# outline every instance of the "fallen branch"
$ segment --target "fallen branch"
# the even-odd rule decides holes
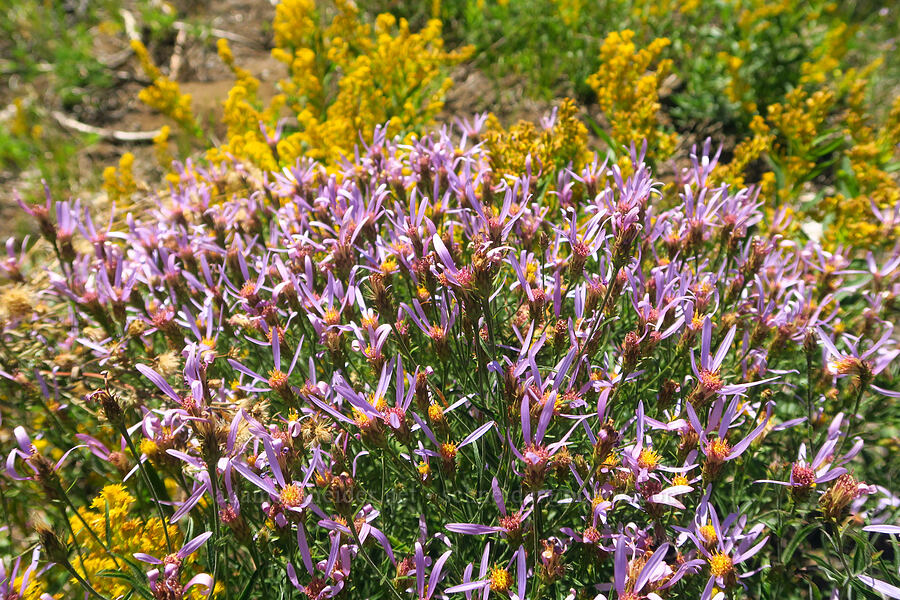
[[[17,106],[13,103],[9,103],[4,109],[0,110],[0,122],[2,122],[12,118],[17,112]]]
[[[257,48],[264,48],[264,44],[248,37],[229,31],[216,28],[201,27],[200,29],[207,32],[212,36],[219,38],[223,38],[230,41]],[[180,21],[175,21],[172,26],[175,30],[182,31],[191,29],[191,26],[184,22]]]
[[[173,52],[170,58],[169,69],[169,78],[174,81],[178,81],[178,76],[183,60],[183,53],[186,41],[187,41],[187,33],[186,29],[179,29],[176,35]]]
[[[131,40],[136,40],[140,41],[140,36],[137,30],[137,22],[134,16],[126,9],[123,8],[119,11],[122,18],[126,36]]]
[[[63,127],[83,133],[96,135],[105,140],[123,142],[148,142],[153,140],[159,134],[160,130],[146,131],[124,131],[94,126],[78,121],[59,111],[50,111],[53,118]]]

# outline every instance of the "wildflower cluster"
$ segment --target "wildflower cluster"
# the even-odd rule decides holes
[[[542,120],[539,130],[531,121],[522,121],[505,129],[494,115],[489,115],[484,123],[484,142],[489,153],[492,170],[502,175],[523,173],[528,169],[527,163],[535,162],[534,173],[555,173],[572,165],[581,165],[590,158],[587,145],[587,128],[578,118],[578,108],[573,100],[565,99],[548,117]],[[481,125],[477,120],[472,126],[480,129]]]
[[[668,207],[642,149],[631,148],[626,170],[596,158],[561,169],[529,155],[494,176],[493,137],[478,120],[407,141],[378,127],[353,161],[333,170],[307,158],[270,173],[235,162],[179,168],[179,181],[149,209],[98,227],[76,200],[22,207],[37,220],[43,241],[31,248],[11,240],[2,270],[11,279],[35,269],[28,259],[46,254],[43,316],[27,305],[5,319],[0,347],[4,421],[15,423],[4,482],[20,502],[28,498],[72,531],[39,528],[30,574],[49,595],[112,594],[127,581],[143,598],[178,599],[193,593],[221,597],[397,598],[509,597],[522,598],[666,598],[774,597],[787,586],[838,595],[851,588],[890,590],[895,575],[870,553],[869,535],[891,535],[899,501],[887,473],[861,462],[891,435],[874,420],[895,406],[899,348],[893,330],[900,290],[900,248],[860,258],[759,228],[765,216],[759,190],[714,183],[717,158],[704,146],[676,176],[678,202]],[[14,540],[34,539],[28,520],[8,512]],[[24,416],[40,405],[55,426],[37,427]],[[77,507],[100,492],[91,509]],[[56,330],[38,327],[58,318]],[[787,231],[789,214],[776,219]]]
[[[638,49],[634,41],[635,33],[630,30],[609,33],[600,48],[600,69],[586,80],[597,96],[597,102],[609,126],[609,134],[614,141],[613,148],[639,140],[646,140],[652,156],[657,160],[665,160],[673,153],[677,139],[676,135],[663,129],[658,123],[659,103],[659,87],[672,65],[671,59],[657,60],[663,49],[670,44],[670,40],[663,38],[654,39],[646,48]],[[648,71],[650,64],[656,62],[655,70]]]
[[[170,118],[184,130],[195,136],[199,135],[201,128],[193,113],[191,94],[183,94],[177,82],[164,75],[154,62],[144,44],[139,40],[131,40],[131,48],[137,57],[143,71],[153,81],[150,85],[139,92],[138,97],[141,101],[162,114]]]
[[[236,158],[266,170],[275,170],[305,156],[331,164],[350,156],[359,140],[371,137],[376,126],[386,124],[391,135],[422,131],[442,109],[444,95],[451,83],[444,70],[471,55],[471,47],[449,52],[443,48],[441,20],[430,20],[419,32],[413,32],[409,23],[388,13],[379,14],[371,23],[352,0],[327,3],[311,0],[282,0],[277,4],[273,27],[275,47],[271,55],[286,66],[288,76],[278,81],[278,94],[266,101],[258,95],[260,80],[237,64],[226,39],[217,40],[219,56],[236,77],[224,103],[224,123],[227,127],[227,140],[209,150],[206,157],[215,164]],[[194,132],[195,126],[190,117],[189,97],[178,94],[177,84],[163,77],[150,61],[144,48],[135,42],[135,50],[155,84],[142,91],[142,100]],[[292,118],[284,118],[288,110]]]

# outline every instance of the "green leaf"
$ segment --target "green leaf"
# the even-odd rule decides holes
[[[240,595],[238,600],[246,600],[250,598],[250,594],[257,579],[261,573],[261,567],[257,567],[257,568],[251,576],[245,585]]]
[[[818,528],[818,523],[811,523],[800,529],[794,536],[788,544],[782,557],[783,564],[790,564],[791,559],[801,543],[814,531]]]

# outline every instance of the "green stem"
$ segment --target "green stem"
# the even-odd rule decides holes
[[[173,546],[168,531],[168,526],[166,518],[156,491],[140,459],[140,455],[134,445],[126,427],[121,426],[121,433],[125,439],[130,451],[136,460],[139,470],[154,500],[161,523],[163,532],[166,540],[167,550],[169,554],[173,554]]]
[[[113,561],[117,569],[121,569],[119,562],[106,545],[99,537],[89,525],[73,504],[64,490],[61,485],[58,485],[59,491],[65,503],[78,519],[91,536]],[[65,516],[65,511],[62,512]]]
[[[108,600],[105,596],[101,595],[85,578],[78,574],[76,570],[69,564],[67,562],[65,566],[70,573],[79,583],[85,590],[96,597],[101,600]]]
[[[397,591],[385,574],[376,566],[364,548],[355,526],[351,518],[348,527],[359,549],[360,553],[371,567],[377,572],[383,585],[391,591],[395,598],[402,600],[402,596]]]

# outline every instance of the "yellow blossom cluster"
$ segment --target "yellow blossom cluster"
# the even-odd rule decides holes
[[[369,139],[377,125],[389,122],[388,134],[417,131],[431,122],[443,106],[442,99],[451,82],[443,74],[445,68],[466,58],[471,52],[470,47],[453,53],[443,49],[440,20],[432,20],[419,32],[413,33],[407,21],[388,14],[380,14],[373,23],[367,23],[351,0],[337,0],[331,22],[325,22],[325,11],[320,9],[314,0],[284,0],[277,5],[273,27],[276,46],[272,56],[287,66],[289,76],[279,82],[280,92],[264,108],[257,94],[259,82],[247,72],[237,67],[227,45],[220,42],[219,55],[237,77],[225,103],[225,121],[228,128],[227,141],[219,148],[210,151],[208,158],[217,161],[232,156],[250,161],[261,167],[271,169],[292,163],[302,155],[332,163],[349,154],[360,139]],[[276,131],[285,110],[295,118],[279,136]]]
[[[224,103],[224,119],[227,129],[227,142],[220,147],[210,149],[207,153],[207,157],[214,162],[219,162],[229,156],[245,159],[264,169],[273,170],[278,168],[278,160],[277,149],[266,139],[272,135],[264,128],[274,126],[284,105],[286,98],[282,93],[272,98],[267,108],[263,109],[258,96],[260,81],[249,72],[236,64],[231,50],[226,40],[220,39],[217,44],[218,54],[234,75],[236,80]]]
[[[164,169],[169,169],[174,158],[169,148],[169,140],[171,133],[171,129],[167,124],[160,129],[160,131],[153,139],[154,152],[158,163]]]
[[[638,49],[634,41],[635,32],[628,30],[610,33],[604,40],[600,49],[600,67],[586,82],[596,92],[598,104],[609,126],[609,133],[615,144],[626,144],[647,140],[648,154],[658,161],[666,159],[673,153],[677,142],[677,135],[663,128],[659,122],[658,114],[660,109],[659,90],[663,79],[671,68],[671,59],[656,60],[670,42],[667,38],[657,38],[645,48]],[[654,71],[648,70],[653,62],[657,62]]]
[[[192,100],[190,94],[182,94],[178,83],[166,77],[154,63],[143,43],[138,40],[131,40],[131,47],[138,59],[144,72],[153,81],[150,85],[139,92],[138,98],[150,107],[170,118],[186,131],[193,135],[199,135],[201,130],[194,116],[192,109]]]
[[[556,4],[561,19],[565,25],[572,26],[579,22],[581,16],[581,12],[584,6],[585,0],[553,0],[554,4]]]
[[[753,136],[744,139],[736,145],[730,163],[720,163],[716,168],[713,174],[713,180],[717,183],[725,183],[730,184],[738,188],[745,187],[745,175],[750,164],[758,160],[770,149],[774,139],[771,129],[762,117],[758,115],[753,118],[750,127]]]
[[[843,116],[843,134],[850,142],[845,155],[847,168],[844,173],[847,184],[843,192],[825,197],[814,214],[821,219],[827,219],[833,223],[828,232],[828,242],[867,246],[871,245],[873,240],[884,240],[889,244],[900,237],[900,224],[889,221],[883,223],[875,218],[874,210],[890,213],[892,208],[900,203],[900,185],[895,174],[891,175],[890,166],[896,164],[898,143],[900,145],[900,96],[895,99],[889,113],[883,123],[875,124],[867,114],[863,100],[865,86],[863,81],[857,81],[851,88],[847,101],[848,107]]]
[[[657,21],[664,18],[671,18],[676,15],[691,15],[695,13],[701,5],[700,0],[633,0],[630,4],[630,13],[633,19],[645,25],[653,21]]]
[[[132,586],[127,579],[104,576],[105,573],[121,570],[111,555],[130,558],[137,552],[159,557],[165,556],[167,552],[162,522],[157,518],[132,517],[129,509],[135,500],[121,483],[105,486],[88,508],[79,510],[80,518],[74,516],[69,518],[74,537],[69,543],[78,547],[73,563],[74,569],[85,575],[95,589],[105,597],[114,598],[120,597],[132,591]],[[169,525],[168,531],[173,544],[180,543],[180,533],[176,525]],[[184,568],[189,571],[193,561],[191,556],[184,560]],[[72,578],[72,589],[80,589],[78,582]],[[102,546],[97,540],[102,540],[106,547]]]
[[[765,156],[771,168],[759,175],[762,197],[767,203],[767,213],[772,217],[776,208],[783,208],[794,220],[793,227],[797,228],[806,221],[813,220],[823,225],[825,245],[846,244],[859,247],[869,247],[881,240],[889,242],[898,236],[900,224],[880,222],[875,213],[896,205],[900,199],[900,183],[889,167],[897,160],[897,149],[900,142],[900,98],[895,100],[886,118],[878,123],[869,112],[866,96],[869,86],[869,79],[880,63],[875,61],[864,69],[832,72],[824,85],[814,76],[808,85],[796,87],[785,95],[783,101],[768,105],[765,118],[759,115],[753,117],[750,127],[753,134],[736,145],[731,162],[718,166],[713,175],[713,181],[741,185],[752,164]],[[810,183],[827,172],[833,180],[833,192],[816,197]]]
[[[10,133],[17,137],[38,141],[42,137],[43,131],[43,127],[39,124],[31,124],[29,116],[25,106],[24,98],[15,98],[13,104],[15,111],[14,116],[10,124]]]
[[[746,114],[754,114],[758,111],[757,103],[751,99],[753,96],[753,90],[746,78],[742,76],[741,69],[744,64],[744,60],[739,56],[722,51],[718,53],[717,58],[724,65],[729,77],[724,90],[727,98],[732,102],[739,105]]]
[[[135,158],[131,152],[125,152],[119,160],[118,170],[115,166],[109,166],[104,169],[103,176],[103,188],[108,195],[109,199],[118,203],[129,200],[131,195],[136,191],[137,187],[133,172],[133,166]]]
[[[537,128],[533,122],[522,121],[505,130],[494,115],[490,115],[487,121],[484,136],[486,146],[490,152],[492,168],[499,175],[524,173],[526,158],[530,156],[532,161],[532,172],[536,175],[541,171],[550,172],[571,164],[576,168],[583,164],[588,157],[587,142],[587,129],[578,118],[578,107],[572,99],[564,99],[560,105],[551,127],[542,130]]]
[[[824,84],[831,74],[839,70],[840,65],[848,50],[851,40],[857,29],[849,26],[845,23],[839,23],[827,30],[823,41],[812,49],[811,60],[802,63],[801,68],[802,74],[801,83],[805,84],[809,83]]]

